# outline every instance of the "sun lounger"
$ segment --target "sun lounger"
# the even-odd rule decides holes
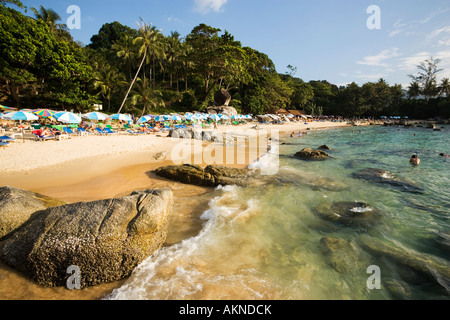
[[[107,134],[114,134],[118,133],[111,130],[111,129],[107,127],[108,128],[106,128],[102,131]]]
[[[16,141],[16,139],[8,136],[0,136],[0,142],[12,142]]]
[[[127,130],[126,131],[126,132],[133,135],[146,134],[146,132],[137,131]]]
[[[0,142],[0,147],[8,147],[9,146],[9,142]]]

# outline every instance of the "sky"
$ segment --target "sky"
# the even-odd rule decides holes
[[[107,1],[83,0],[21,0],[29,8],[43,6],[54,10],[60,14],[63,24],[72,21],[74,11],[67,10],[72,4],[80,8],[80,29],[71,29],[74,39],[88,45],[92,36],[97,33],[103,24],[116,21],[136,29],[141,18],[157,27],[167,36],[172,31],[177,31],[183,36],[189,34],[194,27],[202,23],[230,32],[244,46],[248,46],[266,54],[272,59],[279,73],[288,73],[288,65],[298,68],[295,76],[307,82],[313,80],[326,80],[337,85],[345,85],[354,81],[360,85],[383,78],[391,85],[401,84],[405,89],[411,81],[408,75],[417,73],[417,64],[431,57],[441,60],[438,67],[444,69],[437,78],[450,77],[450,0],[444,0],[238,0],[111,0]],[[24,14],[32,16],[32,10]]]

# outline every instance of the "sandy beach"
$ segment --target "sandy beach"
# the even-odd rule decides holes
[[[9,146],[0,150],[0,185],[7,185],[36,192],[63,200],[70,203],[105,199],[123,195],[135,190],[147,188],[171,188],[174,193],[175,201],[169,234],[166,242],[168,246],[177,243],[196,234],[201,228],[200,216],[207,208],[209,200],[208,194],[212,190],[203,187],[189,186],[157,177],[151,171],[161,166],[174,164],[171,158],[171,150],[180,143],[190,145],[191,141],[168,138],[166,133],[147,135],[125,135],[72,137],[68,140],[39,142],[28,140],[24,142],[20,139]],[[99,299],[121,283],[107,284],[77,292],[73,292],[60,288],[48,289],[35,284],[30,280],[0,263],[0,298],[9,299]],[[281,136],[296,132],[301,132],[310,127],[311,131],[347,125],[345,123],[325,122],[314,122],[307,125],[303,123],[294,123],[282,125],[260,125],[259,130],[251,129],[256,124],[248,124],[237,127],[219,126],[221,132],[233,131],[256,135],[267,130],[276,130]],[[245,164],[237,164],[236,167],[245,167],[256,160],[256,156],[248,156]],[[154,155],[167,151],[167,156],[163,159],[155,160]],[[13,283],[17,290],[10,290]]]

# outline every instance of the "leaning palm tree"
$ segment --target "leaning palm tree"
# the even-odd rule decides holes
[[[142,67],[147,60],[148,63],[149,49],[154,44],[159,37],[160,31],[150,25],[150,26],[141,18],[141,24],[138,23],[139,29],[139,36],[133,40],[133,44],[139,44],[140,46],[138,52],[138,56],[142,57],[142,59],[134,78],[130,85],[130,86],[126,94],[118,113],[120,113],[128,97],[133,86],[137,79]]]

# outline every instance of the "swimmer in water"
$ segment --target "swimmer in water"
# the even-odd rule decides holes
[[[421,162],[417,155],[413,155],[410,160],[410,163],[414,165],[420,165],[420,161]]]

